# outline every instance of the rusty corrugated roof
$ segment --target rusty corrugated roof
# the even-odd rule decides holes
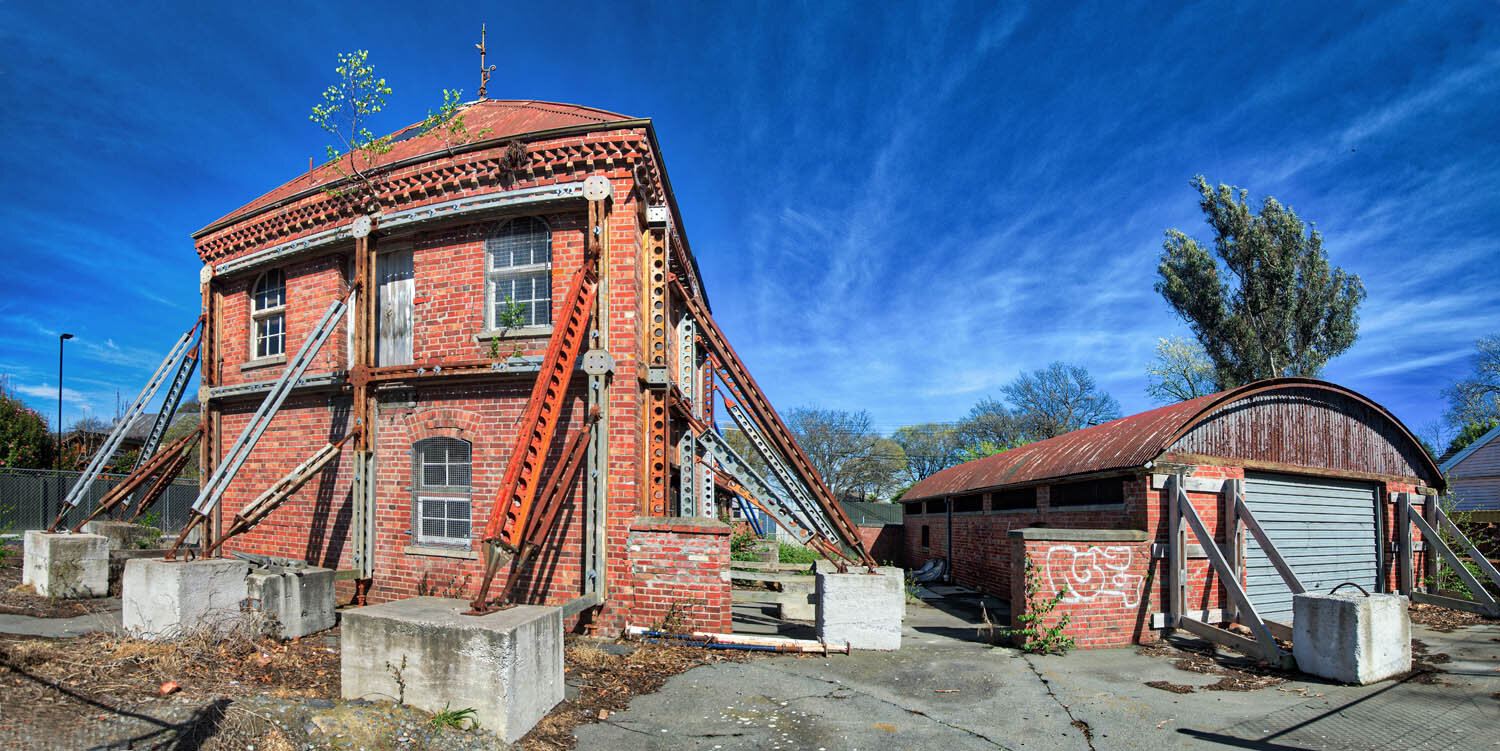
[[[575,126],[630,121],[634,118],[590,107],[532,100],[482,100],[471,104],[462,110],[467,128],[473,134],[489,128],[484,140],[505,138]],[[207,226],[216,227],[226,222],[337,179],[337,173],[320,165],[220,218]],[[436,151],[441,145],[438,136],[403,138],[407,133],[413,133],[419,122],[396,132],[392,149],[379,158],[376,166],[395,163]]]
[[[1374,409],[1414,446],[1419,444],[1401,422],[1383,408],[1351,390],[1331,383],[1305,378],[1281,378],[1258,381],[1245,386],[1154,409],[944,469],[918,482],[903,495],[902,502],[1094,473],[1143,467],[1205,418],[1227,404],[1269,391],[1288,389],[1319,389],[1337,392]],[[1433,477],[1440,481],[1441,475],[1425,452],[1418,449]]]

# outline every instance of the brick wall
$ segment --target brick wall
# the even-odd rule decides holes
[[[874,559],[883,565],[888,563],[900,567],[904,567],[905,554],[903,526],[894,524],[858,525],[858,532],[863,543]]]
[[[681,616],[683,629],[719,633],[731,632],[731,582],[722,576],[728,564],[731,527],[714,519],[669,517],[638,517],[630,527],[628,542],[629,578],[616,580],[613,595],[617,599],[630,602],[630,625],[653,627],[659,625],[673,612]]]
[[[1074,638],[1077,648],[1124,646],[1153,638],[1149,629],[1149,600],[1146,579],[1151,561],[1151,545],[1143,533],[1095,534],[1091,531],[1035,529],[1016,530],[1007,537],[1014,570],[1023,573],[1014,577],[1010,594],[1012,629],[1022,625],[1019,619],[1039,602],[1047,602],[1062,591],[1063,597],[1041,624],[1043,628],[1057,625],[1065,615],[1072,619],[1062,632]],[[1034,568],[1035,590],[1028,592],[1024,572],[1028,558]],[[1120,539],[1085,539],[1091,537]]]

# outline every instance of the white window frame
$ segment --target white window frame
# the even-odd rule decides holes
[[[415,536],[419,544],[430,544],[456,546],[469,546],[473,535],[473,519],[472,500],[470,496],[429,494],[419,493],[417,497],[416,522],[416,531]],[[469,517],[466,521],[470,527],[470,537],[463,538],[425,534],[423,522],[429,518],[446,521],[456,521],[457,517],[441,516],[430,516],[426,514],[427,503],[431,501],[460,501],[469,505]]]
[[[412,514],[413,540],[419,544],[469,548],[474,532],[474,524],[472,498],[473,476],[473,443],[464,439],[441,436],[434,436],[411,443],[413,503]],[[434,439],[460,441],[467,444],[469,452],[468,463],[469,482],[467,486],[452,485],[446,486],[425,485],[425,463],[422,457],[421,443]],[[425,533],[424,520],[428,518],[450,521],[458,518],[447,516],[430,516],[425,513],[428,501],[462,501],[469,505],[469,537],[453,537],[445,535],[429,535]],[[454,462],[444,461],[445,465],[454,466]]]
[[[548,318],[543,322],[529,321],[516,329],[538,329],[551,327],[553,319],[552,281],[551,276],[553,253],[552,245],[553,233],[549,225],[539,217],[527,216],[508,219],[502,222],[486,235],[484,259],[485,277],[485,321],[487,330],[495,331],[501,328],[496,320],[495,312],[497,305],[497,281],[540,275],[545,283]],[[547,262],[497,267],[494,262],[494,255],[489,246],[491,240],[501,235],[520,219],[534,221],[546,230]],[[528,313],[534,310],[533,304],[539,300],[514,300],[527,305]]]
[[[261,273],[250,287],[250,301],[249,361],[262,360],[285,356],[287,347],[286,305],[287,297],[287,281],[284,269],[274,268]],[[271,335],[262,335],[261,330],[262,323],[275,318],[280,318],[280,352],[261,354],[260,344],[263,338],[269,339]],[[260,309],[259,293],[261,286],[272,273],[280,275],[280,304]]]

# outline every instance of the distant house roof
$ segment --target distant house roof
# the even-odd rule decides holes
[[[850,519],[858,526],[871,526],[903,523],[903,509],[899,504],[855,501],[839,501]]]
[[[144,443],[157,417],[157,413],[142,413],[132,420],[124,435],[123,440],[136,443]],[[112,424],[98,429],[86,429],[73,432],[103,437],[109,435],[116,427]],[[173,416],[172,426],[193,414],[180,411]]]
[[[1459,451],[1447,457],[1439,463],[1440,470],[1446,474],[1452,471],[1454,467],[1500,435],[1500,425],[1498,425],[1475,440]]]
[[[616,113],[584,106],[533,100],[493,100],[485,99],[466,105],[461,111],[466,129],[475,134],[488,129],[481,140],[490,141],[583,126],[600,126],[608,123],[631,122],[637,119]],[[198,237],[241,216],[246,215],[340,179],[338,172],[319,165],[219,219],[193,235]],[[392,134],[392,148],[378,158],[371,167],[390,165],[442,151],[442,142],[437,134],[419,137],[421,123],[415,123]]]
[[[1118,470],[1139,469],[1168,452],[1228,456],[1231,450],[1252,451],[1262,460],[1285,463],[1284,454],[1309,440],[1309,431],[1269,431],[1254,420],[1316,423],[1331,413],[1305,410],[1318,401],[1339,405],[1340,414],[1358,412],[1348,428],[1364,430],[1358,438],[1346,437],[1335,447],[1351,452],[1382,442],[1390,448],[1380,457],[1387,465],[1383,474],[1417,476],[1438,488],[1443,484],[1441,473],[1413,435],[1388,411],[1348,388],[1315,379],[1279,378],[1254,382],[1238,388],[1154,409],[1024,446],[942,470],[913,485],[902,497],[903,502]],[[1220,435],[1206,429],[1216,420],[1234,422],[1239,414],[1252,421]],[[1312,441],[1309,450],[1320,452],[1325,461],[1345,461],[1347,456],[1333,456],[1333,446]],[[1266,434],[1267,441],[1245,441],[1245,435]]]

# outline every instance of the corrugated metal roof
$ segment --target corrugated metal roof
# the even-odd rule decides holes
[[[575,126],[629,121],[636,118],[585,106],[529,100],[482,100],[469,105],[462,110],[466,127],[472,134],[488,128],[484,140],[505,138]],[[226,215],[207,226],[212,227],[338,179],[337,173],[320,165]],[[380,157],[375,166],[391,164],[437,151],[442,146],[438,136],[410,137],[421,124],[417,123],[396,132],[391,150]]]
[[[1411,446],[1420,446],[1404,425],[1387,411],[1353,391],[1331,383],[1305,378],[1266,379],[1235,389],[1165,406],[941,470],[916,484],[901,497],[904,502],[1079,475],[1142,467],[1176,442],[1203,419],[1228,404],[1278,390],[1331,390],[1365,405],[1382,415]],[[1430,457],[1420,448],[1416,449],[1435,480],[1441,481]]]

